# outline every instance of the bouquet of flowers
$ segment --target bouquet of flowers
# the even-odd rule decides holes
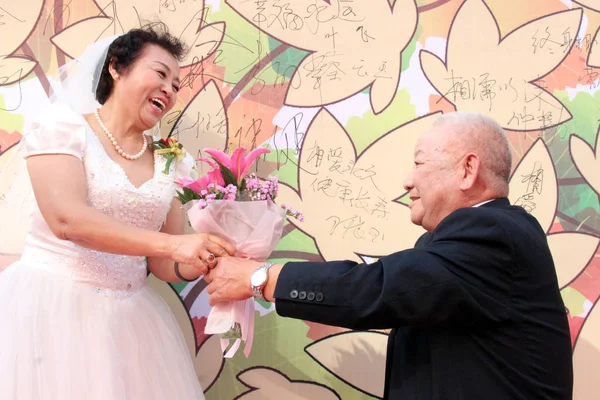
[[[205,175],[196,180],[183,180],[176,182],[182,190],[177,193],[182,204],[189,204],[188,215],[191,226],[196,232],[209,233],[233,240],[237,247],[236,256],[262,261],[267,259],[281,238],[286,217],[292,217],[302,221],[304,216],[287,205],[277,206],[274,201],[277,196],[278,186],[278,178],[271,176],[264,180],[249,172],[252,164],[259,156],[271,152],[265,148],[257,148],[246,155],[246,148],[237,148],[230,155],[214,149],[203,150],[213,159],[202,158],[197,160],[208,164],[211,168]],[[249,300],[217,304],[211,311],[208,317],[205,332],[209,334],[219,334],[225,357],[231,358],[241,345],[241,341],[245,342],[244,353],[248,356],[252,347],[254,324],[254,298]],[[230,339],[235,341],[230,346]]]

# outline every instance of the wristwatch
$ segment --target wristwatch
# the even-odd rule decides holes
[[[255,296],[256,297],[261,300],[266,301],[263,294],[263,290],[267,282],[268,278],[268,269],[275,264],[271,263],[265,263],[257,268],[252,274],[250,280],[251,286]]]

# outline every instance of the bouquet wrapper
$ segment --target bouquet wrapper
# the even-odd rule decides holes
[[[196,205],[197,201],[193,201],[187,213],[191,225],[195,232],[212,234],[231,240],[236,244],[237,250],[236,256],[262,261],[267,259],[274,249],[281,237],[286,217],[286,211],[271,201],[234,201],[218,200],[201,209]],[[241,345],[241,341],[245,342],[244,353],[248,358],[252,347],[254,330],[255,306],[254,298],[243,301],[225,302],[216,305],[210,310],[205,329],[206,334],[221,334],[221,346],[225,358],[232,358]],[[230,340],[234,340],[234,344],[230,345]]]

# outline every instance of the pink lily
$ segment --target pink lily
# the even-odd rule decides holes
[[[187,188],[199,194],[203,189],[204,191],[208,184],[205,178],[208,178],[205,176],[202,177],[196,180],[184,179],[180,179],[176,181],[176,183],[179,187],[183,188]]]
[[[247,174],[254,161],[262,154],[270,153],[270,150],[266,148],[257,148],[253,150],[245,157],[246,149],[242,148],[238,148],[233,151],[232,156],[230,156],[223,152],[215,149],[204,149],[203,151],[210,155],[230,170],[238,182]]]
[[[203,161],[211,165],[212,169],[203,176],[196,180],[181,179],[176,182],[178,186],[187,188],[199,194],[200,194],[202,190],[206,190],[210,184],[224,186],[225,182],[222,176],[218,165],[212,161],[207,159],[199,159],[199,161]]]

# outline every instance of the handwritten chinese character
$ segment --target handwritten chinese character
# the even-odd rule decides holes
[[[350,182],[346,181],[342,181],[337,183],[338,187],[335,194],[339,193],[339,198],[345,205],[348,201],[350,204],[351,207],[353,199],[349,197],[352,193],[352,189],[350,187]]]
[[[353,10],[351,6],[344,6],[344,9],[342,13],[342,16],[346,17],[351,16],[357,16],[357,15]]]
[[[336,56],[335,50],[319,56],[313,56],[310,60],[312,62],[304,64],[304,69],[309,72],[306,77],[315,79],[314,89],[319,89],[321,85],[321,81],[324,75],[329,72],[328,76],[333,77],[329,80],[341,79],[337,77],[337,73],[345,74],[340,68],[340,62],[332,60],[326,60],[327,58],[331,58]]]
[[[489,111],[493,110],[492,109],[492,100],[496,97],[496,93],[492,89],[496,83],[496,80],[492,80],[488,79],[489,77],[489,73],[485,73],[480,76],[482,78],[479,84],[481,86],[481,90],[480,97],[482,101],[487,100],[489,101]]]
[[[550,32],[548,31],[549,27],[546,27],[545,32],[545,37],[540,38],[539,40],[537,34],[538,36],[539,29],[538,31],[537,29],[532,38],[533,39],[533,43],[532,45],[534,49],[534,54],[535,54],[538,48],[542,49],[550,37]]]
[[[471,84],[470,80],[464,79],[464,81],[462,77],[455,77],[452,69],[451,72],[451,77],[446,79],[452,80],[452,85],[448,92],[445,93],[443,97],[448,98],[449,94],[453,97],[452,102],[457,102],[457,94],[463,100],[467,100],[475,97],[476,96],[471,94]]]
[[[352,230],[354,231],[352,235],[358,239],[362,239],[364,237],[364,233],[362,233],[362,227],[365,223],[360,216],[356,215],[351,217],[344,220],[337,216],[334,216],[327,218],[327,221],[332,220],[334,221],[332,228],[330,231],[330,235],[332,235],[336,232],[337,228],[341,225],[344,231],[341,238],[345,238],[347,233]]]
[[[383,61],[381,65],[379,67],[379,72],[374,75],[377,78],[391,79],[392,78],[391,76],[386,74],[387,68],[387,61]]]
[[[388,214],[389,213],[386,208],[386,207],[388,203],[385,199],[379,196],[378,197],[378,201],[373,209],[371,213],[371,215],[377,215],[378,218],[385,218]]]
[[[307,159],[308,164],[313,162],[314,159],[314,167],[319,168],[322,162],[324,155],[324,150],[319,147],[316,141],[313,147],[309,149],[309,155]]]
[[[322,180],[318,181],[319,178],[315,178],[315,179],[310,186],[315,192],[320,191],[321,191],[326,195],[329,197],[332,197],[325,192],[325,191],[331,188],[333,182],[331,178],[327,177],[324,179],[320,179]]]
[[[521,196],[515,201],[515,205],[523,207],[530,214],[536,207],[535,194],[542,194],[543,174],[543,170],[539,161],[536,161],[534,164],[533,171],[529,175],[523,176],[522,183],[527,182],[527,189],[525,194]]]
[[[528,182],[527,189],[527,193],[530,194],[539,193],[537,194],[542,194],[543,174],[544,170],[542,169],[541,162],[536,161],[533,168],[532,172],[528,175],[522,177],[521,183]]]
[[[382,242],[384,240],[384,236],[378,229],[374,228],[371,228],[369,229],[369,233],[372,237],[372,240],[370,241],[375,242],[376,240],[379,236]]]
[[[331,31],[333,32],[325,34],[325,38],[327,39],[331,38],[332,40],[333,49],[335,49],[335,36],[336,36],[338,32],[335,32],[333,27],[332,25]]]
[[[363,188],[361,187],[358,194],[354,200],[354,207],[360,209],[366,210],[369,206],[369,202],[367,201],[371,198],[368,195],[368,191],[364,191],[364,194],[363,192]]]
[[[332,165],[330,166],[329,171],[333,172],[335,171],[339,172],[340,167],[341,167],[343,159],[342,158],[342,149],[343,148],[339,147],[334,149],[330,149],[327,157],[328,161],[332,161]]]
[[[267,21],[267,17],[262,13],[266,10],[264,6],[267,1],[268,0],[256,0],[254,3],[256,4],[256,8],[257,12],[252,19],[254,23],[255,22],[259,24]]]
[[[578,81],[580,82],[585,79],[585,83],[590,85],[590,89],[594,89],[598,87],[599,82],[598,81],[598,72],[594,71],[595,70],[591,67],[587,67],[583,69],[586,71],[586,75],[579,77]]]
[[[345,169],[339,172],[343,174],[349,172],[352,174],[354,170],[355,165],[355,161],[353,160],[348,160],[348,163]]]
[[[376,39],[368,34],[367,31],[363,26],[359,26],[356,30],[356,32],[360,32],[362,42],[368,43],[370,39],[372,40]]]
[[[515,111],[513,111],[513,115],[510,120],[509,120],[507,125],[510,126],[515,120],[517,126],[520,126],[521,122],[525,124],[524,125],[525,129],[527,129],[527,123],[535,120],[535,118],[533,114],[527,113],[526,106],[523,107],[523,112],[518,114],[517,115]]]
[[[539,115],[538,120],[541,124],[542,129],[544,129],[552,125],[552,111],[548,111],[546,112],[542,111],[540,117]]]
[[[336,62],[332,63],[335,68],[332,69],[328,71],[327,76],[331,78],[330,79],[331,81],[336,80],[341,80],[341,77],[338,76],[339,73],[341,73],[345,75],[341,70],[339,67],[340,63],[339,62]]]
[[[356,71],[357,71],[357,75],[360,77],[364,77],[369,75],[368,74],[366,71],[362,71],[364,67],[364,60],[361,59],[360,61],[361,61],[360,65],[355,65],[351,68]]]
[[[375,170],[374,171],[375,166],[374,165],[370,165],[367,169],[363,168],[354,169],[354,166],[352,171],[352,175],[360,179],[361,180],[370,179],[373,185],[377,188],[377,187],[373,178],[377,174]]]
[[[566,27],[568,28],[562,33],[563,37],[563,42],[559,45],[564,48],[563,53],[566,53],[568,49],[569,50],[571,45],[574,40],[571,36],[571,34],[569,31],[570,27]]]
[[[518,100],[518,93],[517,89],[513,86],[512,81],[513,78],[510,78],[508,82],[503,85],[499,85],[499,91],[503,91],[501,90],[507,91],[510,89],[509,88],[513,90],[515,96],[512,102],[514,103],[515,102]]]
[[[525,102],[530,103],[534,101],[534,100],[538,100],[538,106],[537,110],[540,111],[546,107],[544,106],[550,106],[556,109],[561,109],[562,107],[553,104],[543,98],[542,95],[546,92],[543,90],[548,88],[547,87],[544,80],[539,80],[536,84],[535,88],[536,92],[533,97],[528,99],[527,93],[525,93]]]

